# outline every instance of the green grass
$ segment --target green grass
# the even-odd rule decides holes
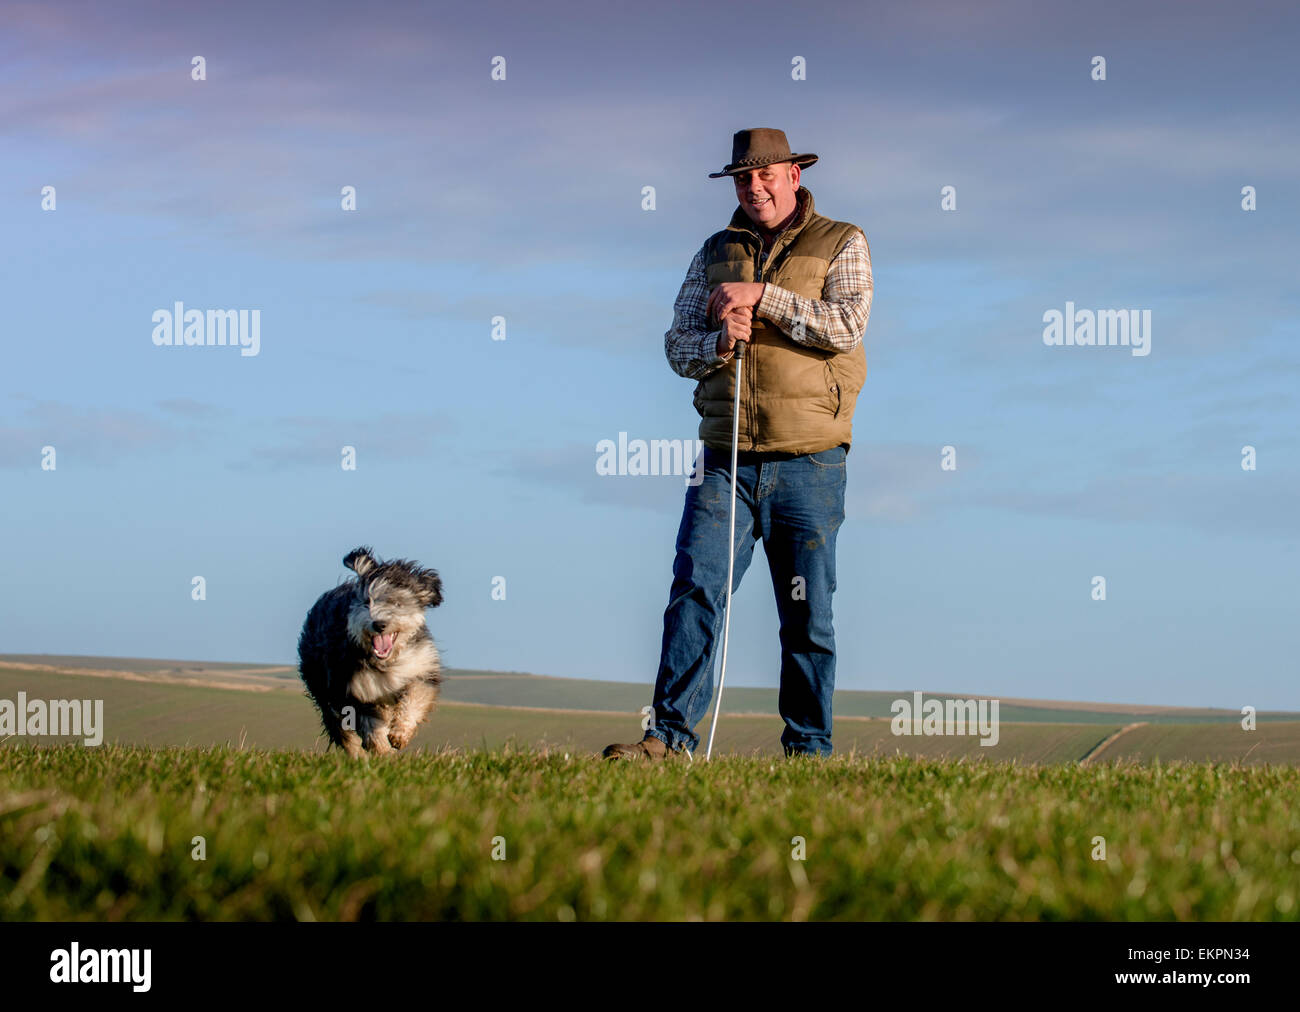
[[[612,765],[572,754],[489,752],[417,754],[353,764],[337,754],[111,747],[0,748],[0,919],[538,919],[808,919],[1296,919],[1300,914],[1300,769],[1270,766],[1042,766],[909,758],[793,760],[726,757],[709,764]],[[806,861],[792,860],[792,837],[806,839]],[[1095,836],[1106,837],[1106,860],[1092,860]],[[506,861],[491,859],[495,837],[505,838]],[[191,858],[196,836],[206,839],[206,861]]]

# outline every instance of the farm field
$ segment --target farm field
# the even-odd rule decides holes
[[[448,669],[443,698],[453,701],[494,705],[606,711],[635,714],[650,700],[649,685],[536,675],[527,673]],[[73,656],[0,654],[0,668],[110,675],[173,683],[301,692],[301,685],[294,667],[282,665],[260,665],[148,659]],[[1103,724],[1217,722],[1237,724],[1242,717],[1238,710],[1066,701],[1001,699],[1000,719],[1013,722],[1090,723]],[[888,718],[894,699],[911,697],[912,688],[883,691],[838,689],[835,694],[835,715]],[[725,704],[729,713],[777,714],[777,690],[733,684],[729,678]],[[1300,721],[1300,712],[1259,712],[1258,721]],[[926,698],[948,698],[954,694],[926,689]],[[980,695],[963,691],[963,698]]]
[[[1300,765],[1300,723],[1261,723],[1255,732],[1245,733],[1236,725],[1185,725],[1153,724],[1132,728],[1098,756],[1096,760],[1115,761],[1168,762],[1173,761],[1263,763]]]
[[[104,742],[148,746],[242,745],[250,748],[324,750],[316,716],[293,669],[246,665],[214,665],[112,658],[43,658],[38,655],[0,660],[0,699],[16,700],[20,690],[32,698],[104,699]],[[1002,706],[998,744],[984,747],[975,736],[898,737],[891,733],[887,707],[863,701],[889,693],[843,693],[851,705],[843,706],[837,693],[836,749],[847,754],[924,756],[931,758],[975,758],[1026,763],[1177,760],[1300,764],[1300,720],[1283,720],[1288,714],[1262,714],[1254,732],[1241,729],[1239,714],[1157,707],[1122,708],[1106,703],[1084,713],[1074,704],[1040,702],[1033,706]],[[449,671],[441,705],[414,740],[413,749],[476,748],[556,748],[593,754],[613,740],[636,740],[641,734],[639,710],[647,698],[647,687],[507,673]],[[777,756],[782,725],[775,712],[761,709],[763,689],[731,688],[714,751]],[[883,710],[883,715],[867,717],[844,712],[856,709]],[[29,743],[15,738],[0,748]],[[563,705],[586,701],[586,708]]]
[[[243,745],[248,748],[323,750],[318,719],[311,703],[298,691],[249,691],[40,671],[38,679],[24,669],[0,668],[0,698],[16,699],[20,690],[35,698],[105,699],[104,743],[155,746]],[[642,734],[638,714],[494,706],[448,701],[443,703],[413,741],[412,749],[475,748],[554,748],[593,755],[613,740],[637,740]],[[1023,762],[1064,762],[1079,758],[1115,730],[1116,725],[1014,724],[1003,722],[997,746],[981,746],[976,737],[894,737],[886,720],[843,718],[836,725],[836,748],[846,752],[892,754],[1011,759]],[[726,714],[719,728],[715,751],[779,755],[782,723],[777,716]],[[36,739],[12,739],[0,749],[27,744]]]

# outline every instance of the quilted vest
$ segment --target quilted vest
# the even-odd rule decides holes
[[[809,454],[852,442],[852,415],[867,372],[863,344],[848,352],[824,350],[795,343],[776,326],[754,314],[750,343],[743,356],[738,445],[739,450]],[[822,298],[825,278],[831,261],[860,229],[851,223],[832,220],[815,212],[811,192],[801,185],[797,197],[807,201],[803,216],[779,235],[764,258],[760,233],[741,207],[737,207],[729,225],[706,240],[704,265],[710,293],[723,282],[767,282],[815,301]],[[693,401],[701,417],[698,437],[706,446],[730,452],[736,369],[734,360],[698,382]]]

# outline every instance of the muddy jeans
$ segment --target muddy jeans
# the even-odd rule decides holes
[[[779,709],[786,726],[780,740],[787,754],[830,755],[835,662],[832,598],[835,587],[835,542],[844,517],[847,448],[842,446],[802,456],[740,452],[738,463],[733,598],[752,557],[755,540],[762,538],[771,574],[780,624],[781,657]],[[704,448],[702,483],[688,487],[676,545],[670,601],[665,612],[660,664],[655,685],[653,734],[673,749],[695,751],[701,742],[694,729],[707,712],[714,693],[714,652],[721,649],[726,594],[727,542],[730,501],[730,452]]]

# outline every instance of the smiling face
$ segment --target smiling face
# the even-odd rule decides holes
[[[385,662],[397,656],[401,648],[414,638],[418,639],[425,625],[424,610],[442,603],[442,586],[438,573],[408,560],[395,559],[381,565],[366,546],[351,551],[342,561],[358,575],[353,584],[347,623],[349,636],[368,653],[372,662]]]
[[[441,584],[435,572],[412,567],[406,563],[397,563],[371,568],[355,582],[348,619],[349,632],[355,642],[369,654],[372,661],[384,662],[396,657],[425,627],[424,610],[441,602]]]
[[[749,218],[757,225],[770,231],[790,217],[796,208],[801,168],[791,162],[782,162],[735,174],[734,179],[737,198]]]
[[[353,639],[377,661],[387,660],[396,652],[399,646],[424,624],[423,608],[413,592],[376,572],[359,580],[355,589],[349,616],[349,631]]]

